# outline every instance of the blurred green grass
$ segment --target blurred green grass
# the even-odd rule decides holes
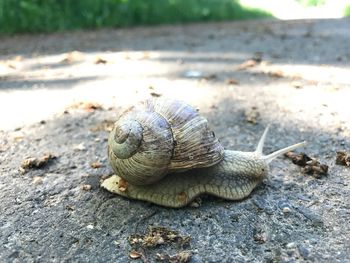
[[[122,27],[142,25],[170,24],[191,22],[208,21],[236,20],[271,17],[273,16],[269,13],[259,9],[248,8],[241,6],[237,0],[123,0],[0,0],[0,33],[6,34],[28,32],[48,32],[78,29],[86,29],[108,27]]]
[[[320,6],[325,4],[326,0],[298,0],[296,1],[303,5],[307,7],[314,6]]]
[[[350,17],[350,5],[349,5],[345,7],[344,12],[345,13],[343,13],[345,17]]]

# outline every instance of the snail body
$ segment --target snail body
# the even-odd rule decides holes
[[[270,162],[277,157],[298,147],[303,146],[305,142],[299,143],[285,148],[266,156],[262,152],[268,128],[266,128],[258,144],[256,151],[252,152],[247,152],[224,150],[209,128],[205,119],[198,114],[193,108],[182,102],[165,100],[153,106],[155,102],[146,102],[147,110],[151,108],[153,110],[160,105],[162,109],[171,110],[167,112],[171,116],[172,110],[181,114],[181,104],[186,113],[190,111],[192,117],[187,119],[200,118],[187,126],[184,120],[179,127],[190,127],[184,139],[192,146],[190,154],[196,153],[188,158],[188,151],[180,156],[180,162],[172,166],[172,157],[177,155],[174,151],[170,152],[170,160],[166,161],[158,160],[162,165],[166,167],[156,179],[149,180],[149,176],[152,175],[151,166],[147,167],[142,164],[138,168],[133,167],[141,161],[140,157],[124,165],[121,161],[116,159],[114,140],[120,126],[120,121],[131,112],[135,111],[135,109],[128,110],[117,122],[109,138],[109,161],[116,174],[105,180],[101,186],[109,191],[133,199],[142,200],[169,207],[180,207],[188,205],[197,197],[203,194],[207,194],[230,200],[240,200],[250,195],[253,190],[268,174]],[[141,129],[133,124],[122,132],[123,140],[135,141],[135,139],[124,135]],[[133,168],[132,173],[138,172],[136,183],[128,179],[129,167]],[[198,122],[203,124],[196,127],[196,134],[194,137],[191,125]],[[181,141],[179,140],[172,147],[178,147],[177,151],[182,151]],[[155,167],[155,172],[159,172],[156,159],[151,159]],[[146,171],[146,183],[142,183],[143,171]],[[132,146],[132,150],[126,150],[135,153],[144,149],[139,147],[136,151]],[[171,140],[166,134],[165,141]],[[170,104],[169,108],[162,108]],[[202,141],[209,138],[209,142]],[[183,121],[183,117],[177,117]],[[204,129],[198,132],[198,128]],[[137,115],[136,121],[140,120]],[[197,165],[196,159],[200,160]],[[168,128],[165,123],[163,127]],[[206,150],[209,154],[205,156]],[[136,110],[137,114],[142,114]],[[132,118],[133,114],[127,118]],[[173,125],[172,134],[175,127]],[[137,144],[142,145],[142,141]]]

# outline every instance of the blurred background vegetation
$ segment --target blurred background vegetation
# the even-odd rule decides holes
[[[350,16],[350,5],[347,5],[344,10],[344,16]]]
[[[48,32],[78,29],[86,29],[108,27],[121,27],[141,25],[170,24],[191,22],[233,20],[274,17],[266,8],[269,4],[276,5],[281,3],[281,8],[288,12],[290,10],[284,5],[287,0],[282,1],[266,0],[250,0],[246,1],[242,0],[0,0],[0,33],[5,34],[29,32]],[[325,5],[328,0],[291,0],[306,8]],[[249,7],[243,2],[254,2],[258,3],[258,8]],[[350,15],[350,5],[342,11],[346,15]]]
[[[89,28],[114,27],[121,27],[139,25],[149,25],[169,23],[180,23],[200,21],[210,21],[231,20],[253,18],[271,17],[270,13],[257,9],[243,7],[237,0],[153,0],[149,1],[143,0],[0,0],[0,32],[5,33],[32,32],[47,32],[76,29]]]

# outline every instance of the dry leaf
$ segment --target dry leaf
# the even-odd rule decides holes
[[[90,166],[95,169],[102,167],[102,164],[99,162],[93,162],[93,164],[92,162]]]
[[[336,154],[336,164],[341,165],[347,166],[350,167],[350,153],[343,151],[338,151]]]
[[[302,172],[313,176],[318,179],[322,177],[323,175],[327,175],[328,171],[328,166],[324,164],[322,164],[317,160],[308,156],[304,153],[302,153],[298,154],[293,152],[289,152],[285,154],[285,156],[292,160],[293,163],[299,166],[303,167]]]
[[[189,262],[192,256],[192,252],[190,251],[182,251],[174,255],[171,255],[171,256],[166,253],[157,253],[156,256],[156,260],[161,261],[165,261],[171,263],[185,263]]]
[[[290,151],[292,152],[289,152],[285,153],[285,156],[292,160],[293,163],[299,166],[304,167],[306,166],[307,162],[312,160],[311,158],[304,153],[300,153],[300,154]]]
[[[82,53],[81,53],[77,51],[73,51],[73,52],[66,53],[64,59],[61,60],[61,63],[65,63],[70,64],[81,61],[82,59],[83,61],[83,57]]]
[[[142,253],[140,253],[136,251],[132,251],[129,253],[129,257],[132,259],[138,259],[142,257]]]
[[[86,149],[85,145],[84,147],[84,142],[82,142],[82,143],[74,145],[73,146],[73,150],[78,151],[85,151]]]
[[[204,79],[208,80],[213,79],[214,79],[218,78],[217,74],[213,73],[211,74],[209,74],[205,76],[204,75]]]
[[[250,60],[247,60],[240,64],[237,68],[237,70],[241,70],[253,67],[255,67],[258,63],[257,61],[253,59],[248,59]]]
[[[74,211],[74,206],[69,204],[68,203],[65,207],[65,209],[69,210],[70,211]]]
[[[90,112],[96,110],[101,110],[102,108],[102,107],[99,103],[93,102],[85,102],[87,103],[82,103],[81,106],[82,109],[86,109],[85,110]]]
[[[190,236],[182,236],[176,231],[170,230],[164,227],[149,227],[148,232],[144,235],[137,234],[133,235],[130,236],[128,240],[129,240],[130,245],[140,245],[143,247],[155,247],[159,245],[172,243],[176,243],[182,247],[190,245],[189,244],[191,239]]]
[[[85,191],[90,191],[92,189],[92,185],[89,184],[85,184],[81,186],[81,189]]]
[[[19,142],[23,140],[24,136],[20,135],[16,136],[15,135],[14,140],[17,142]]]
[[[35,185],[38,185],[43,183],[43,178],[40,176],[35,176],[33,179],[32,183]]]
[[[272,70],[268,72],[268,75],[275,78],[281,78],[285,77],[284,72],[281,70]]]
[[[127,181],[122,178],[119,180],[119,182],[118,187],[119,191],[124,192],[127,190]]]
[[[56,159],[57,157],[51,154],[46,154],[41,158],[31,157],[27,158],[24,160],[22,162],[20,169],[21,172],[24,173],[30,169],[38,169],[43,167],[48,164],[51,160]]]
[[[239,82],[237,80],[233,79],[229,79],[227,82],[227,84],[232,85],[239,85]]]
[[[105,131],[109,132],[113,130],[113,128],[115,121],[111,120],[103,120],[102,122],[95,125],[94,127],[90,128],[90,129],[92,132]]]
[[[260,114],[257,108],[258,107],[253,107],[249,110],[245,111],[245,117],[246,121],[250,123],[255,124],[257,123],[257,119],[259,118]]]
[[[291,84],[294,88],[298,89],[303,88],[303,86],[301,82],[299,81],[293,81]]]
[[[100,57],[96,58],[96,59],[94,63],[95,64],[106,64],[108,61],[107,60]]]
[[[310,160],[312,161],[307,162],[307,164],[302,170],[304,173],[309,174],[313,176],[318,179],[322,177],[323,175],[327,175],[328,171],[328,166],[324,164],[320,164],[319,162],[315,160]]]
[[[162,94],[154,92],[152,92],[149,94],[153,97],[158,97],[162,96]]]
[[[101,110],[102,109],[102,105],[96,102],[79,102],[74,104],[73,104],[66,109],[82,109],[87,111],[90,112],[97,110]]]

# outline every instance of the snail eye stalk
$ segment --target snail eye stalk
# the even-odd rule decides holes
[[[305,141],[292,145],[276,151],[268,155],[264,156],[263,153],[263,149],[266,138],[270,125],[268,125],[265,130],[263,134],[260,139],[255,152],[258,156],[261,156],[263,160],[265,160],[266,163],[269,163],[276,158],[288,152],[300,147],[305,146],[307,142]]]

